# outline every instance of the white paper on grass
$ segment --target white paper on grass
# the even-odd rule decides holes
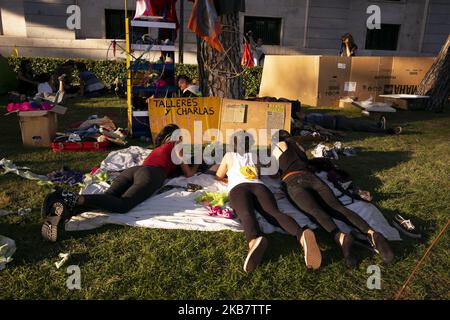
[[[5,268],[6,264],[12,261],[12,255],[15,253],[16,249],[15,241],[7,237],[0,235],[0,270],[2,270]]]

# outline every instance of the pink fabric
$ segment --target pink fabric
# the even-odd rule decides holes
[[[227,208],[223,208],[219,206],[207,206],[209,216],[216,216],[225,218],[230,219],[234,219],[234,213],[231,209]]]
[[[39,104],[35,103],[27,102],[22,102],[20,103],[9,103],[7,106],[7,110],[8,112],[19,111],[32,111],[49,110],[53,108],[51,104],[47,102],[43,102]]]
[[[138,19],[143,16],[148,16],[150,11],[150,0],[136,0],[136,10],[135,14],[134,19]]]

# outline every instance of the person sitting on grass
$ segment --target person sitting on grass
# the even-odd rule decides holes
[[[77,96],[79,91],[79,86],[73,84],[73,74],[72,74],[76,64],[74,60],[69,60],[57,66],[52,76],[52,84],[54,91],[57,91],[60,85],[60,81],[63,80],[63,88],[65,93],[67,97]]]
[[[37,87],[39,83],[35,78],[35,74],[32,67],[30,60],[25,59],[20,62],[20,65],[17,76],[19,83],[18,91],[20,94],[29,95],[36,93]]]
[[[178,153],[172,149],[183,141],[181,137],[174,141],[173,135],[180,128],[176,125],[170,124],[162,129],[155,139],[155,148],[144,161],[142,165],[129,168],[123,171],[113,182],[108,190],[103,194],[81,195],[59,189],[47,195],[42,206],[42,214],[46,219],[41,229],[41,234],[45,240],[53,242],[57,240],[59,232],[63,230],[64,224],[72,216],[90,209],[98,209],[110,212],[126,213],[153,195],[163,184],[166,178],[175,172],[178,166],[174,162],[173,156],[182,163],[179,166],[186,177],[191,177],[197,172],[198,165],[190,166],[182,161],[182,150]]]
[[[100,80],[98,78],[93,72],[88,71],[86,65],[81,62],[76,63],[76,68],[78,72],[78,75],[80,79],[80,94],[83,96],[95,96],[99,95],[105,91],[105,87],[104,83]]]
[[[268,240],[261,234],[255,212],[256,209],[268,222],[283,229],[291,235],[296,237],[299,243],[303,247],[305,258],[305,263],[308,268],[316,269],[320,267],[321,261],[321,254],[315,238],[314,232],[309,229],[302,229],[293,218],[285,214],[278,209],[277,203],[274,195],[264,183],[259,178],[257,167],[257,162],[250,150],[254,142],[253,137],[244,131],[240,131],[231,136],[230,143],[234,151],[226,153],[216,173],[217,180],[227,183],[228,187],[230,204],[242,223],[249,250],[243,266],[245,272],[253,272],[262,260],[265,251],[268,245]]]
[[[335,241],[341,249],[346,262],[347,267],[352,268],[356,266],[357,262],[351,252],[353,240],[353,236],[349,233],[347,234],[340,231],[333,219],[334,218],[345,222],[367,236],[369,242],[376,252],[380,254],[383,261],[388,264],[392,262],[394,258],[393,252],[384,236],[372,229],[364,219],[343,205],[333,192],[320,178],[316,176],[310,164],[305,152],[305,148],[300,144],[301,137],[292,137],[286,130],[280,130],[273,136],[272,141],[279,141],[272,149],[272,157],[277,160],[279,170],[282,176],[282,186],[288,198],[292,203],[296,207],[316,222],[332,235]]]
[[[181,97],[197,97],[201,96],[201,92],[200,91],[199,86],[192,84],[192,82],[190,78],[184,75],[182,75],[178,77],[177,82],[179,88],[181,92]]]
[[[64,83],[63,85],[64,75],[59,78],[59,85],[58,90],[55,94],[50,84],[51,80],[51,75],[48,73],[43,73],[36,77],[39,83],[38,87],[38,91],[34,98],[36,100],[43,99],[54,103],[59,104],[63,103],[64,97]]]

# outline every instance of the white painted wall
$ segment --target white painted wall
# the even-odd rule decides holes
[[[240,22],[242,31],[245,15],[254,16],[282,17],[281,46],[265,46],[267,54],[337,54],[340,36],[347,32],[352,33],[360,49],[359,55],[436,55],[450,31],[450,0],[429,0],[430,8],[426,25],[424,25],[425,0],[403,0],[395,3],[383,0],[310,0],[310,9],[308,19],[308,27],[305,33],[305,16],[307,0],[246,0],[246,12],[240,14]],[[0,53],[9,55],[14,44],[18,47],[21,54],[26,55],[105,58],[110,41],[105,38],[105,8],[124,10],[124,0],[0,0]],[[368,4],[378,4],[382,10],[382,23],[402,24],[397,52],[387,51],[365,50],[366,26],[367,15],[366,11]],[[184,24],[185,62],[196,62],[196,36],[186,28],[192,9],[192,3],[185,0],[185,19]],[[81,30],[73,31],[68,30],[65,25],[67,16],[65,10],[69,4],[78,4],[81,8]],[[128,0],[128,9],[134,9],[135,4],[134,0]],[[422,30],[425,30],[422,47]]]

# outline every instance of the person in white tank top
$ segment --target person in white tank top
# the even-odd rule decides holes
[[[255,209],[270,223],[283,229],[291,235],[296,236],[304,251],[305,261],[308,268],[317,269],[321,263],[321,254],[313,232],[309,229],[303,230],[293,218],[281,212],[278,208],[274,195],[264,184],[259,178],[258,162],[256,156],[249,151],[254,142],[253,137],[244,131],[240,131],[231,136],[230,140],[233,152],[227,152],[221,162],[216,174],[217,179],[228,184],[229,198],[231,207],[232,207],[241,221],[248,244],[249,250],[247,257],[244,263],[244,269],[247,273],[253,271],[261,262],[265,251],[268,245],[268,240],[261,233],[255,213]]]

